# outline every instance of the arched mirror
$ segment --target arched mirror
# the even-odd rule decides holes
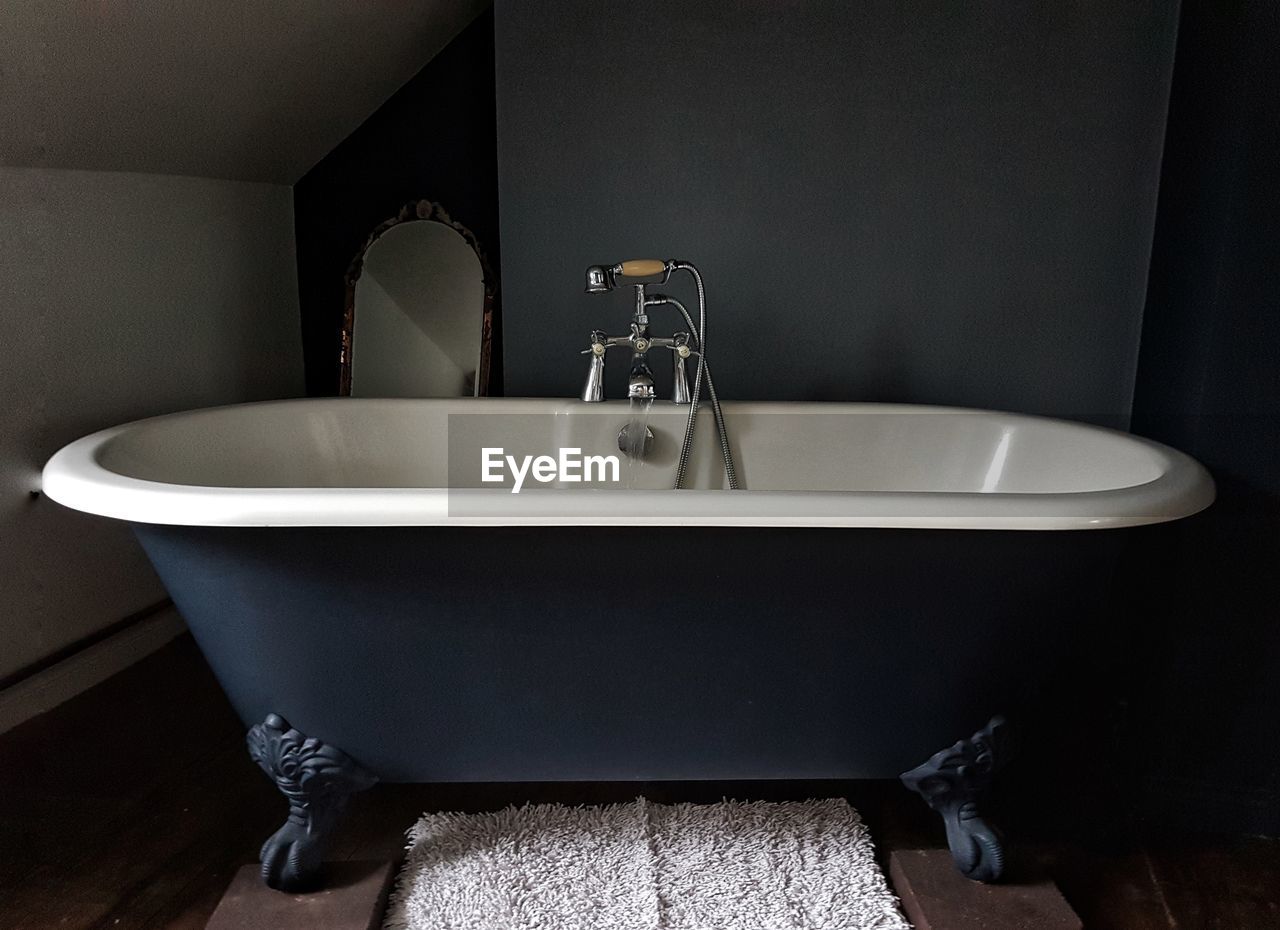
[[[488,395],[493,325],[498,293],[492,272],[473,234],[430,200],[407,204],[396,217],[378,226],[349,266],[346,278],[346,302],[341,338],[340,395],[388,397],[443,397]]]

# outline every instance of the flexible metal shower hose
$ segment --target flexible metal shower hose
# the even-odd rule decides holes
[[[698,363],[690,399],[690,408],[676,472],[674,487],[681,490],[685,481],[694,435],[702,381],[705,374],[729,488],[736,491],[739,486],[723,414],[706,359],[705,346],[706,314],[705,291],[701,275],[693,265],[683,262],[675,262],[673,267],[691,272],[696,284],[699,303],[699,325],[695,327],[689,312],[678,299],[667,297],[668,301],[678,309],[690,330],[691,336],[697,340]]]

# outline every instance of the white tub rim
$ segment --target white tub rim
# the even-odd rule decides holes
[[[98,431],[66,446],[50,459],[43,472],[43,492],[63,505],[96,515],[142,523],[223,527],[524,526],[692,526],[1045,530],[1103,529],[1167,522],[1194,514],[1213,503],[1215,488],[1209,473],[1190,456],[1152,440],[1077,422],[996,411],[927,405],[808,402],[738,402],[732,407],[766,413],[984,414],[1101,431],[1142,447],[1160,467],[1160,476],[1145,483],[1103,490],[1026,493],[951,491],[752,491],[694,490],[672,491],[527,488],[516,496],[503,489],[368,487],[208,487],[141,479],[109,470],[98,461],[103,449],[115,438],[147,424],[210,412],[305,404],[423,404],[426,400],[374,401],[346,398],[311,398],[197,409],[145,419]],[[463,402],[505,412],[586,412],[578,401],[530,398],[484,398]],[[709,415],[699,429],[710,429]]]

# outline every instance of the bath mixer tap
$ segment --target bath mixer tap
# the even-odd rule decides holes
[[[660,295],[651,295],[645,291],[652,282],[634,284],[635,302],[629,334],[610,336],[599,330],[592,331],[590,348],[582,353],[591,355],[589,371],[582,395],[584,402],[599,402],[604,400],[604,364],[608,349],[625,346],[631,348],[632,356],[628,380],[628,399],[652,400],[656,397],[653,375],[648,360],[648,353],[655,348],[671,349],[673,361],[673,388],[672,401],[677,404],[688,404],[690,400],[686,361],[692,353],[689,332],[678,332],[670,337],[651,336],[647,310],[650,306],[669,303],[670,299]],[[646,261],[625,262],[612,266],[591,266],[587,271],[587,293],[602,293],[614,289],[617,277],[648,277],[661,274],[663,283],[668,279],[674,262]]]
[[[654,395],[652,374],[646,356],[652,347],[665,347],[673,351],[673,401],[689,408],[674,479],[675,489],[684,487],[692,449],[702,383],[706,382],[729,489],[740,489],[725,421],[706,358],[706,304],[704,283],[700,271],[691,262],[676,260],[632,260],[610,265],[592,265],[586,271],[586,293],[604,293],[614,289],[620,278],[651,278],[661,275],[660,281],[632,282],[635,292],[635,303],[629,336],[610,336],[598,330],[591,332],[591,346],[583,353],[591,355],[590,367],[582,395],[584,402],[604,401],[604,362],[608,348],[626,345],[632,348],[632,362],[627,395],[633,399],[651,399]],[[698,301],[698,320],[696,324],[686,307],[675,297],[645,292],[651,284],[665,285],[676,271],[687,272],[696,284]],[[677,310],[690,330],[669,337],[654,337],[649,332],[648,307],[668,304]],[[692,355],[697,358],[692,392],[688,383],[686,362]]]

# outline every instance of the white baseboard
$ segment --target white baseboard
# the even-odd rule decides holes
[[[44,713],[115,674],[160,648],[185,630],[185,625],[174,607],[170,605],[123,630],[23,680],[0,692],[0,735],[37,715]]]

